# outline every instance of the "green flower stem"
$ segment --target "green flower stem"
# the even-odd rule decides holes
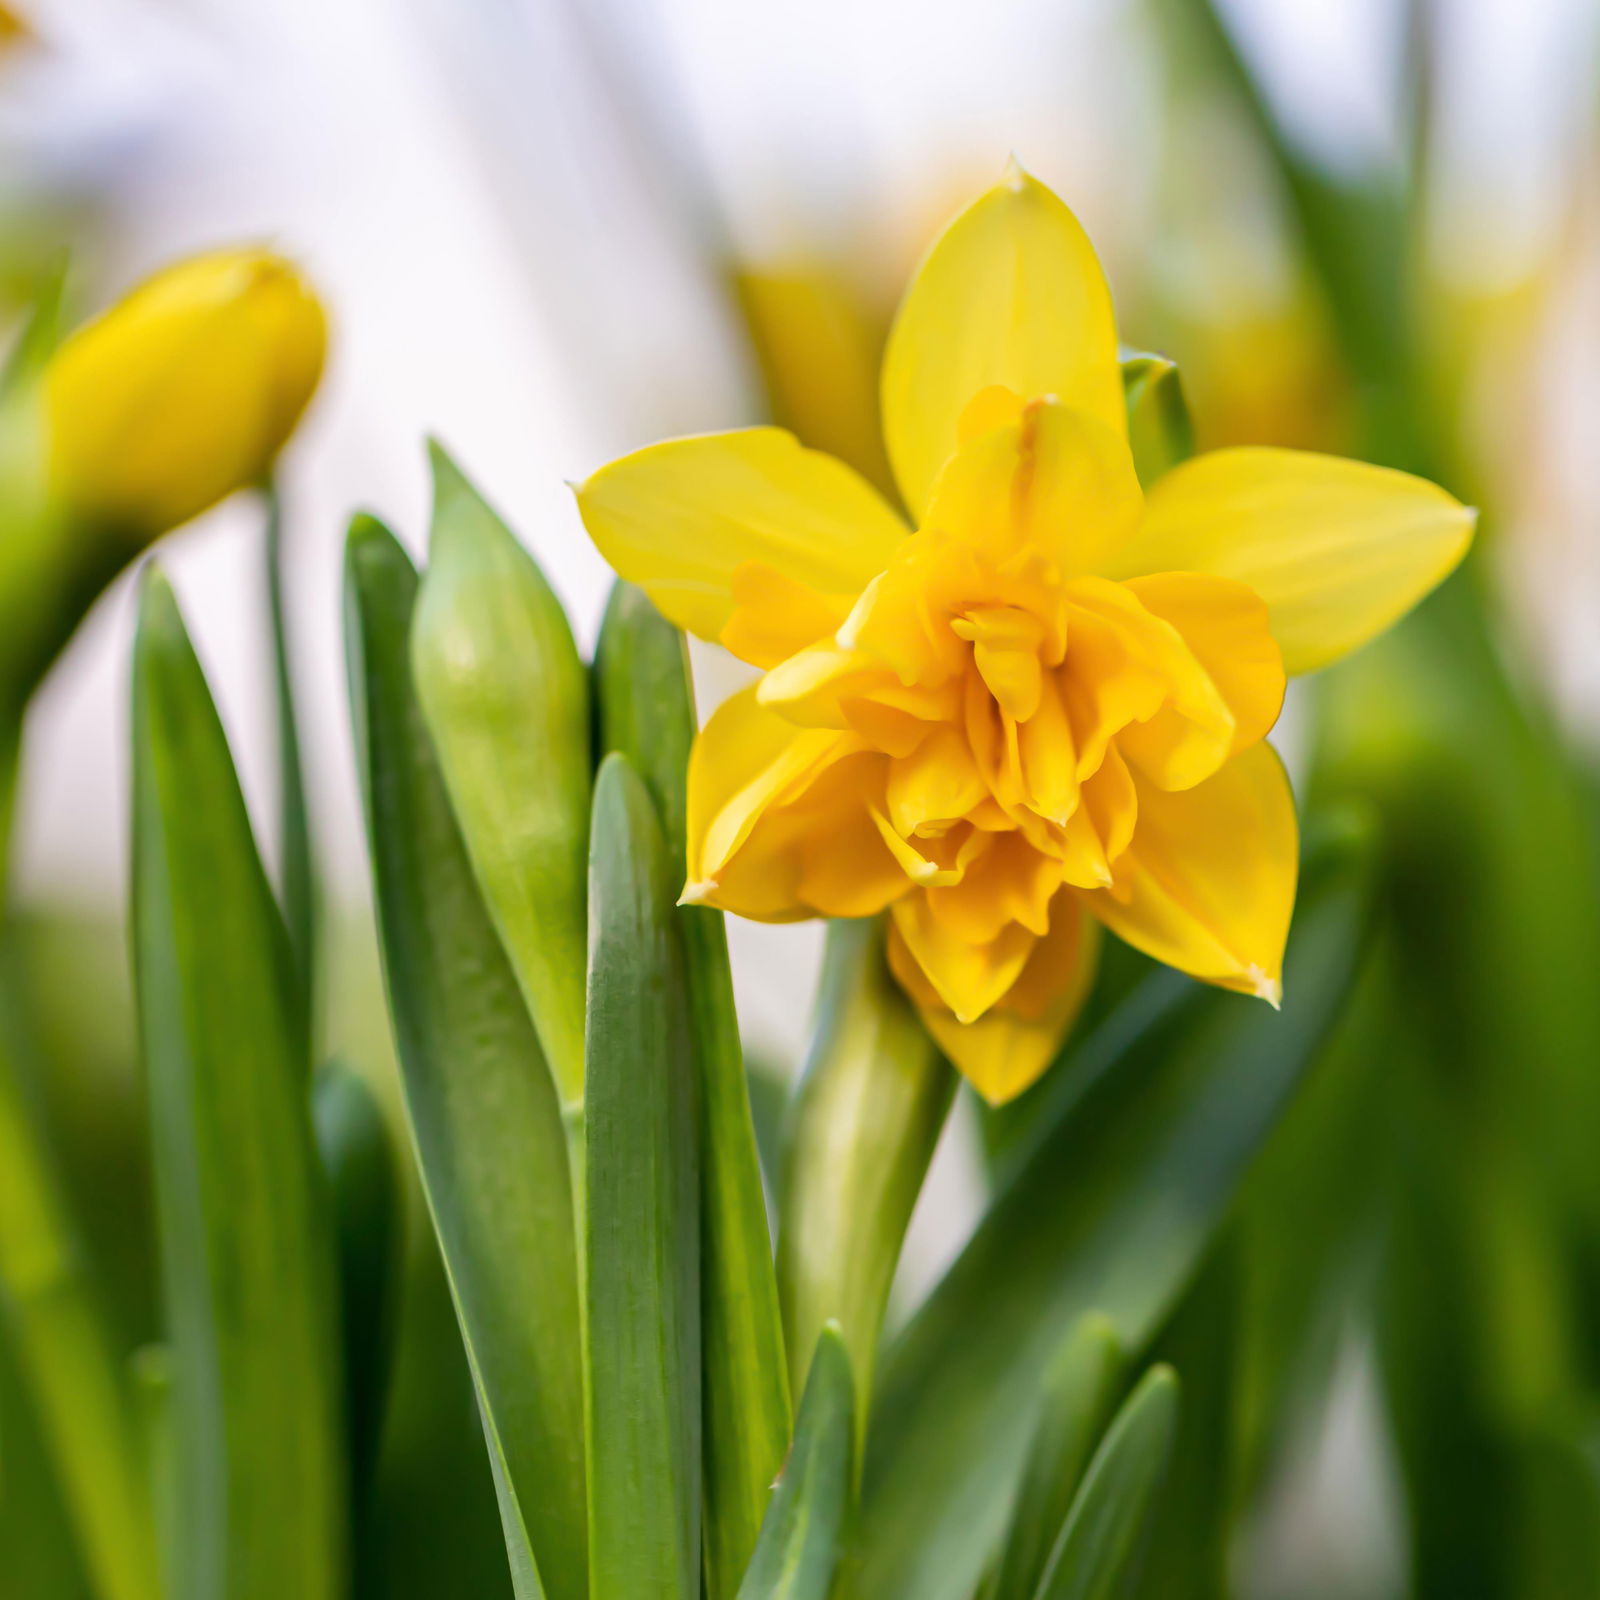
[[[96,1297],[68,1203],[25,1094],[14,1053],[0,1043],[0,1308],[30,1388],[87,1566],[102,1600],[156,1600],[160,1593],[141,1438],[114,1341]],[[10,824],[18,741],[14,725],[1,735],[0,818]],[[0,861],[8,853],[0,840]]]
[[[953,1098],[955,1078],[886,968],[880,924],[874,922],[835,922],[830,929],[816,1036],[787,1129],[780,1198],[779,1289],[794,1393],[800,1391],[823,1328],[836,1320],[850,1356],[856,1390],[858,1435],[868,1404],[880,1332],[905,1233]]]

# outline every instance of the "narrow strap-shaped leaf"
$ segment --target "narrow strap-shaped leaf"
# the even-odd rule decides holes
[[[283,926],[258,855],[222,727],[169,586],[153,569],[142,587],[134,676],[133,941],[141,1043],[148,1084],[166,1315],[173,1356],[175,1502],[183,1515],[171,1593],[196,1600],[337,1600],[346,1585],[346,1494],[333,1235],[313,1141],[308,1088]]]
[[[1117,1415],[1089,1467],[1034,1600],[1107,1600],[1129,1566],[1153,1498],[1170,1459],[1178,1421],[1179,1384],[1170,1367],[1152,1367]]]
[[[7,1322],[0,1317],[0,1547],[6,1557],[0,1592],[9,1600],[29,1600],[35,1596],[79,1600],[96,1592],[86,1570],[84,1549],[76,1534],[74,1519],[55,1469],[51,1450],[42,1434],[37,1389],[17,1366],[18,1352],[11,1347]],[[147,1569],[143,1596],[160,1600],[153,1567]]]
[[[836,1320],[852,1359],[859,1429],[864,1428],[882,1323],[907,1228],[953,1098],[955,1077],[886,967],[881,927],[870,921],[839,921],[829,928],[817,1029],[787,1128],[780,1188],[779,1283],[793,1382],[798,1385],[823,1326]]]
[[[411,685],[408,638],[418,582],[408,559],[388,530],[369,518],[356,519],[347,546],[347,630],[353,713],[365,787],[383,960],[410,1124],[432,1220],[440,1240],[483,1416],[519,1600],[583,1600],[588,1592],[579,1292],[572,1191],[560,1107],[521,994],[480,897]]]
[[[607,756],[596,779],[590,855],[587,1090],[587,1370],[590,1459],[591,1600],[696,1600],[700,1593],[701,1386],[697,1122],[681,950],[666,852],[650,795],[624,755]]]
[[[275,484],[267,490],[264,562],[270,628],[278,755],[278,793],[279,893],[289,939],[308,1060],[315,1019],[315,943],[317,914],[315,868],[292,672],[286,597],[287,582],[282,496]]]
[[[731,1600],[756,1541],[789,1438],[790,1402],[769,1226],[734,1002],[722,913],[705,907],[681,907],[675,912],[683,940],[701,1113],[701,1291],[704,1382],[704,1544],[707,1600]],[[597,646],[595,672],[602,749],[622,751],[638,771],[658,808],[676,886],[683,880],[686,843],[686,764],[696,725],[684,638],[636,587],[618,583],[608,606]]]
[[[1114,1325],[1105,1316],[1091,1312],[1076,1325],[1048,1375],[1001,1563],[985,1600],[1032,1600],[1123,1381],[1125,1355]]]
[[[537,1029],[541,1046],[576,1130],[583,1089],[586,855],[590,805],[591,740],[587,677],[564,612],[536,563],[438,445],[431,450],[435,495],[429,562],[417,603],[412,645],[416,689],[477,880]]]
[[[889,1353],[873,1419],[856,1544],[861,1558],[843,1589],[852,1600],[966,1600],[1000,1540],[1028,1446],[1033,1398],[1064,1336],[1087,1310],[1104,1311],[1130,1349],[1151,1338],[1202,1256],[1241,1176],[1337,1020],[1363,946],[1371,906],[1366,835],[1354,829],[1308,860],[1289,950],[1283,1012],[1164,974],[1153,978],[1092,1036],[1041,1110],[1037,1127],[975,1235]]]
[[[330,1184],[337,1244],[353,1525],[358,1524],[369,1499],[391,1366],[397,1296],[403,1260],[403,1193],[385,1119],[368,1084],[343,1062],[331,1061],[320,1069],[313,1087],[313,1115],[320,1156]]]
[[[848,1352],[837,1325],[828,1325],[820,1336],[798,1414],[792,1450],[770,1505],[752,1561],[737,1594],[737,1600],[827,1600],[839,1554],[852,1487],[854,1389]]]
[[[1175,1368],[1183,1377],[1184,1402],[1171,1460],[1153,1516],[1160,1533],[1143,1549],[1133,1581],[1119,1589],[1119,1600],[1226,1600],[1234,1593],[1229,1571],[1242,1498],[1238,1478],[1241,1407],[1237,1374],[1245,1341],[1240,1312],[1246,1280],[1237,1224],[1230,1222],[1180,1301],[1174,1315],[1149,1348],[1149,1356]]]
[[[68,296],[68,260],[64,255],[41,277],[20,329],[0,369],[0,406],[25,387],[37,382],[63,336],[69,319]]]
[[[87,1251],[34,1105],[24,1091],[20,1063],[8,1039],[0,1033],[0,1316],[7,1345],[27,1392],[83,1561],[104,1600],[156,1600],[160,1592],[150,1504],[137,1418],[119,1367],[120,1355],[96,1288]],[[0,1460],[0,1470],[13,1475],[30,1470],[21,1453],[13,1463]]]

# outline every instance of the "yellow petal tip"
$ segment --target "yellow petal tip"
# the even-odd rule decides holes
[[[714,880],[707,879],[692,881],[686,885],[677,902],[678,906],[694,906],[708,903],[717,886]]]
[[[1030,177],[1014,151],[1009,154],[1002,178],[1002,186],[1019,191],[1026,187]]]
[[[1252,985],[1252,993],[1257,997],[1265,1000],[1275,1010],[1281,1010],[1282,994],[1282,984],[1279,978],[1268,974],[1260,967],[1252,965],[1246,975]]]

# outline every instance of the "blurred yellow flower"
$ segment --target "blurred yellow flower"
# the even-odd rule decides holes
[[[0,0],[0,53],[8,48],[26,41],[32,37],[31,29],[21,15],[9,6],[4,0]]]
[[[1111,297],[1087,236],[1058,197],[1016,168],[951,225],[916,272],[893,329],[881,378],[885,444],[913,526],[850,469],[769,427],[661,443],[606,466],[579,488],[580,511],[601,553],[678,624],[765,670],[761,682],[724,703],[699,736],[689,770],[689,899],[765,921],[891,913],[890,963],[946,1052],[990,1101],[1009,1099],[1035,1079],[1055,1053],[1086,988],[1100,923],[1140,949],[1203,980],[1276,1001],[1298,866],[1295,809],[1284,770],[1264,738],[1278,715],[1286,676],[1333,662],[1389,625],[1452,570],[1470,542],[1474,515],[1438,487],[1404,474],[1329,457],[1260,447],[1217,451],[1175,468],[1143,492],[1130,456]]]
[[[325,356],[326,324],[319,302],[291,264],[262,249],[234,249],[198,256],[162,270],[64,342],[44,373],[44,401],[52,495],[68,515],[141,540],[183,523],[237,490],[263,481],[317,387]]]

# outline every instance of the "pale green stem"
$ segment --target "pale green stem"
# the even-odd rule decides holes
[[[886,968],[880,925],[868,922],[838,922],[830,929],[816,1036],[787,1128],[781,1185],[778,1278],[793,1390],[800,1393],[819,1336],[829,1320],[840,1323],[856,1383],[858,1424],[868,1413],[873,1370],[887,1302],[909,1222],[952,1101],[956,1078]]]

